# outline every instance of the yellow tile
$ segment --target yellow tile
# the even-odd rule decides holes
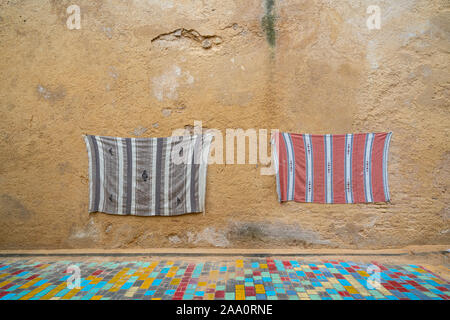
[[[243,291],[236,291],[235,299],[238,300],[245,300],[245,292]]]
[[[361,276],[365,277],[369,277],[369,274],[367,272],[363,271],[357,271]]]
[[[154,280],[154,278],[149,278],[145,280],[141,286],[141,289],[148,289],[151,284]]]
[[[236,290],[244,290],[244,288],[245,290],[244,285],[235,285]]]
[[[102,295],[96,295],[98,296],[94,296],[90,299],[93,300],[100,300],[102,297]]]
[[[358,292],[354,287],[350,286],[344,286],[345,289],[351,294],[358,294]]]
[[[37,282],[43,279],[40,278],[36,278],[26,283],[19,288],[28,288],[33,285]]]
[[[0,283],[0,287],[2,287],[12,282],[9,280],[8,281],[4,281]]]
[[[2,278],[10,274],[8,273],[3,273],[5,274],[0,274],[0,278]]]
[[[49,292],[40,299],[44,300],[47,300],[51,298],[57,293],[67,287],[67,285],[66,283],[62,283],[55,288]]]
[[[208,293],[205,295],[206,299],[207,300],[214,300],[214,293]]]
[[[81,289],[74,289],[70,290],[67,294],[62,297],[62,299],[69,299],[78,293]]]
[[[261,284],[255,284],[255,289],[256,293],[260,294],[264,294],[265,292],[264,286]]]
[[[180,283],[181,279],[172,279],[170,283],[170,285],[178,285]]]
[[[208,285],[208,289],[209,288],[215,289],[216,288],[216,284],[215,283],[211,283]]]
[[[260,268],[267,268],[267,264],[260,264]]]
[[[161,298],[153,298],[150,300],[161,300]]]
[[[38,293],[43,290],[50,285],[50,283],[46,283],[33,290],[24,296],[19,299],[20,300],[27,300],[32,297]]]
[[[169,277],[173,277],[177,274],[174,272],[168,272],[166,275],[166,277],[171,278]]]
[[[197,285],[199,287],[208,285],[207,284],[207,282],[198,282]]]

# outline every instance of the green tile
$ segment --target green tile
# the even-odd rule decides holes
[[[225,300],[235,300],[235,293],[226,292],[225,295]]]

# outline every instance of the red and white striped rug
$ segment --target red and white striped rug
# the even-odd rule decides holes
[[[302,134],[278,132],[272,136],[272,154],[276,171],[277,190],[279,201],[288,201],[326,203],[356,203],[385,202],[390,200],[387,169],[389,146],[392,133],[368,133],[327,135]]]

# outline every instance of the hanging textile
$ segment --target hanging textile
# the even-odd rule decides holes
[[[356,203],[385,202],[390,200],[387,169],[389,146],[392,133],[367,133],[331,135],[333,134],[319,135],[288,133],[278,132],[272,136],[272,152],[276,173],[277,190],[279,201],[288,201],[326,203]]]
[[[207,162],[212,135],[199,135],[157,138],[123,138],[88,135],[84,136],[87,148],[89,160],[89,212],[103,212],[112,214],[150,216],[158,215],[167,216],[204,211],[206,183]]]

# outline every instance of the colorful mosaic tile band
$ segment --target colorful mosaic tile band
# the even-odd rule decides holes
[[[313,263],[295,260],[280,260],[269,258],[249,258],[244,260],[200,262],[173,261],[163,260],[146,262],[141,261],[91,262],[63,261],[41,262],[34,260],[0,260],[0,300],[56,300],[61,299],[82,300],[136,299],[167,300],[299,300],[307,299],[322,300],[446,300],[450,299],[450,286],[448,282],[420,266],[412,265],[385,265],[374,262],[370,263],[360,263],[337,261],[324,261]],[[70,289],[67,282],[75,274],[68,271],[68,266],[77,265],[80,271],[80,287]]]

